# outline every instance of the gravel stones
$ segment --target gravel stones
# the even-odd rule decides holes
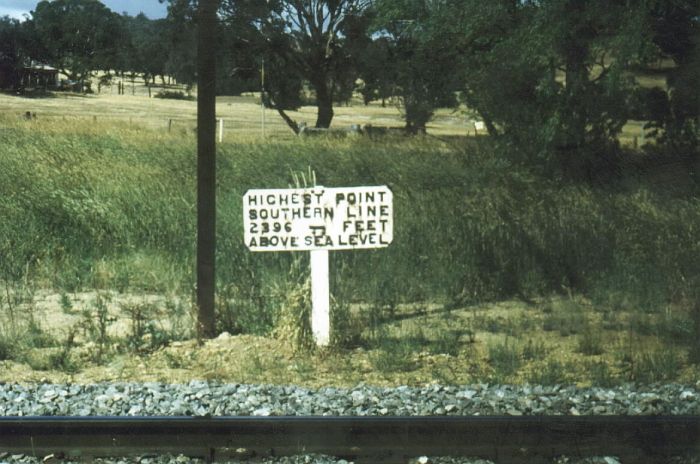
[[[562,386],[522,386],[477,384],[462,386],[431,385],[423,387],[408,387],[384,388],[362,385],[350,389],[328,387],[315,390],[292,386],[220,384],[193,380],[189,384],[133,383],[105,383],[85,385],[70,384],[0,385],[0,416],[295,416],[317,415],[358,416],[483,415],[660,415],[700,415],[700,393],[697,386],[672,384],[637,386],[631,384],[613,388]]]
[[[480,384],[460,386],[431,385],[423,387],[408,387],[384,388],[362,385],[352,388],[327,387],[313,390],[294,386],[221,384],[201,381],[193,381],[187,384],[138,383],[62,384],[0,384],[0,416],[263,416],[327,415],[350,416],[473,415],[643,415],[666,414],[700,415],[700,384],[694,386],[674,384],[658,385],[626,385],[614,388],[525,385],[521,386]],[[342,459],[318,455],[231,460],[224,462],[270,464],[352,464]],[[147,456],[143,457],[112,459],[94,459],[97,464],[203,464],[205,461],[182,456]],[[491,462],[477,459],[421,456],[409,461],[418,464],[487,464]],[[23,455],[11,455],[0,453],[0,464],[49,464],[54,461]],[[563,464],[621,464],[613,457],[574,459],[562,458],[555,462]],[[700,462],[691,459],[674,461],[680,464]]]

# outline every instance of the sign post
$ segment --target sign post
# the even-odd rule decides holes
[[[317,345],[324,346],[330,343],[329,250],[346,250],[380,248],[388,246],[393,239],[393,195],[387,186],[373,186],[330,188],[317,186],[309,188],[287,189],[256,189],[247,191],[243,198],[244,220],[244,238],[247,247],[253,252],[274,251],[310,251],[312,304],[312,330]]]
[[[330,338],[330,300],[329,277],[329,253],[327,249],[310,250],[311,288],[312,310],[311,320],[313,337],[316,341],[317,345],[322,346],[328,345]]]

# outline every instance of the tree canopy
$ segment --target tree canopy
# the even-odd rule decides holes
[[[375,100],[399,105],[408,133],[423,133],[437,108],[450,107],[484,123],[493,139],[521,162],[541,167],[556,175],[595,178],[605,171],[614,171],[621,155],[618,136],[629,119],[643,120],[660,148],[697,155],[700,108],[697,84],[700,80],[700,4],[691,0],[492,0],[221,0],[216,28],[217,92],[229,94],[262,90],[263,103],[276,109],[294,131],[300,128],[287,112],[309,103],[317,106],[316,127],[331,126],[335,105],[359,95],[366,105]],[[168,0],[168,17],[160,20],[116,15],[97,0],[42,0],[24,23],[6,18],[0,20],[0,84],[5,87],[17,86],[19,69],[34,60],[55,66],[73,80],[84,80],[96,70],[127,72],[150,80],[168,75],[189,86],[196,82],[197,0]],[[651,87],[640,84],[640,76],[652,73],[665,76],[665,84]]]
[[[83,80],[93,71],[99,69],[109,69],[113,63],[117,62],[120,49],[128,38],[120,16],[110,10],[97,0],[55,0],[51,2],[44,0],[37,4],[26,27],[30,29],[35,40],[32,52],[33,57],[51,64],[73,80]]]

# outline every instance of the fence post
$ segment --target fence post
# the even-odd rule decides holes
[[[168,132],[171,132],[172,126],[172,119],[169,119],[168,122]]]
[[[219,133],[218,142],[221,143],[223,142],[224,124],[224,120],[223,118],[219,118],[218,123],[219,121]]]

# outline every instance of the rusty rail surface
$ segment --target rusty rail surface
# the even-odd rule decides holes
[[[0,417],[0,452],[21,453],[42,457],[48,455],[71,457],[132,456],[147,454],[179,454],[211,460],[245,456],[286,455],[317,453],[352,459],[357,462],[405,462],[407,458],[421,456],[465,456],[489,459],[497,463],[518,463],[551,462],[552,458],[563,455],[572,457],[615,456],[623,462],[662,462],[672,456],[700,456],[700,416],[526,416],[514,417],[492,416],[442,417],[306,417]]]

